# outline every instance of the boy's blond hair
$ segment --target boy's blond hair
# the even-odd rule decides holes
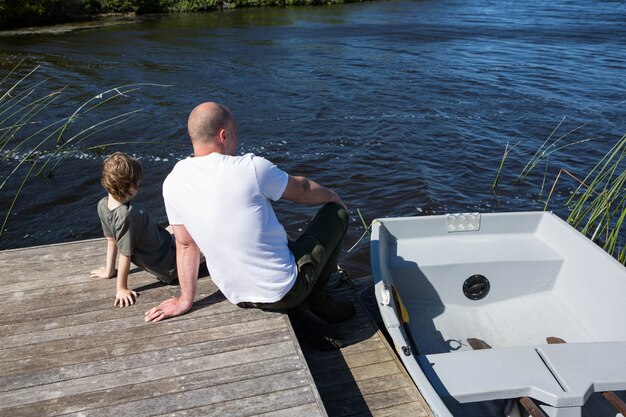
[[[123,201],[129,199],[131,195],[131,188],[137,189],[142,178],[142,168],[139,162],[135,159],[121,152],[116,152],[106,158],[103,164],[101,183],[105,190],[113,196],[116,200]]]

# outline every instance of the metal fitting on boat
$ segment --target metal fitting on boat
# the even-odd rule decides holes
[[[463,285],[463,289],[464,295],[468,298],[472,300],[479,300],[485,297],[489,293],[490,289],[490,283],[488,279],[484,276],[479,274],[474,274],[465,280]]]

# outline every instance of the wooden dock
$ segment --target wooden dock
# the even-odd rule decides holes
[[[367,310],[353,289],[348,286],[342,285],[329,294],[336,299],[351,299],[358,308],[355,317],[337,325],[344,336],[345,347],[339,350],[329,351],[319,351],[303,343],[303,351],[317,388],[329,416],[333,417],[354,416],[366,416],[433,417],[431,412],[395,353],[370,316]]]
[[[142,271],[132,272],[129,281],[131,287],[140,293],[137,304],[126,308],[114,308],[115,280],[91,279],[88,272],[104,262],[105,240],[99,239],[0,252],[0,268],[3,284],[0,288],[0,416],[53,416],[64,415],[87,416],[346,416],[429,415],[417,390],[363,307],[359,305],[357,316],[341,325],[347,345],[339,351],[321,352],[300,345],[287,315],[240,308],[228,303],[207,275],[199,280],[196,302],[188,314],[158,323],[144,323],[144,311],[178,292],[178,287],[162,285]],[[344,296],[354,297],[354,291],[344,290]]]

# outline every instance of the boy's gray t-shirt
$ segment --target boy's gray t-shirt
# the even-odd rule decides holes
[[[169,232],[155,224],[144,210],[139,207],[128,202],[112,210],[108,210],[108,196],[99,201],[97,209],[105,236],[114,238],[120,254],[130,257],[134,264],[154,275],[161,281],[170,284],[177,278],[176,267],[176,254],[175,241]]]

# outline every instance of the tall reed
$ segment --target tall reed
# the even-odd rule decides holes
[[[596,165],[588,174],[566,203],[572,209],[567,221],[602,246],[607,252],[617,257],[621,262],[625,263],[626,252],[619,239],[626,215],[626,173],[624,161],[626,157],[626,134],[611,149]]]
[[[575,180],[579,184],[572,192],[570,197],[562,204],[569,210],[567,221],[621,262],[626,265],[626,246],[623,240],[622,229],[626,220],[626,134],[615,144],[587,174],[583,180],[561,167],[554,180],[550,191],[545,201],[544,210],[549,210],[550,202],[557,185],[563,174]],[[540,163],[545,162],[545,169],[542,180],[540,195],[543,195],[543,190],[548,172],[548,164],[550,160],[550,155],[555,152],[574,145],[594,139],[590,138],[566,143],[563,140],[586,125],[580,126],[554,139],[555,134],[563,122],[561,121],[530,159],[515,179],[516,184],[525,179]],[[497,172],[493,187],[497,187],[497,181],[502,173],[504,162],[504,157]],[[505,158],[510,150],[507,143],[505,151]]]
[[[0,228],[0,237],[3,235],[10,215],[14,209],[20,195],[33,176],[52,176],[55,170],[71,151],[101,151],[109,146],[129,144],[127,143],[93,143],[88,140],[98,140],[97,134],[127,121],[139,113],[143,109],[124,110],[129,94],[145,87],[167,87],[163,85],[142,83],[118,86],[99,93],[78,104],[69,116],[61,117],[52,115],[62,104],[64,108],[71,104],[66,94],[70,87],[66,87],[50,92],[39,94],[47,80],[37,78],[40,65],[25,71],[23,60],[10,70],[0,81],[0,182],[0,192],[9,187],[15,187],[7,206],[0,208],[5,213]],[[92,124],[85,116],[92,111],[98,120],[98,110],[102,106],[122,108],[115,116],[104,118]],[[87,120],[87,126],[77,122]]]

